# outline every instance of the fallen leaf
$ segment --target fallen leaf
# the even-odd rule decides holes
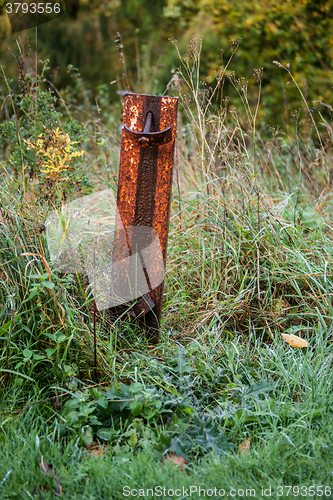
[[[55,471],[52,465],[47,464],[43,459],[43,455],[41,458],[41,461],[39,465],[40,469],[46,476],[53,477],[55,476]]]
[[[53,493],[57,496],[59,496],[63,495],[62,489],[61,487],[60,480],[58,476],[56,476],[56,483],[57,481],[56,491]]]
[[[293,334],[282,334],[282,337],[290,346],[299,348],[308,347],[309,345],[307,341]]]
[[[179,465],[181,470],[183,470],[183,465],[186,465],[187,463],[187,462],[184,457],[180,456],[178,456],[173,452],[169,452],[164,455],[163,460],[166,462],[170,462],[174,464]]]
[[[96,443],[86,447],[86,449],[90,455],[96,457],[103,456],[107,454],[109,450],[109,447],[105,445]]]
[[[40,460],[39,467],[42,472],[47,476],[53,478],[55,477],[56,481],[56,491],[52,492],[57,496],[62,496],[63,494],[61,486],[59,477],[56,474],[56,470],[52,467],[54,466],[47,464],[43,459],[43,455]],[[47,491],[49,487],[39,486],[40,490],[46,488]],[[39,456],[37,456],[37,460],[39,460]]]
[[[251,438],[246,438],[239,446],[239,452],[241,456],[244,456],[248,454],[250,450],[250,442]]]

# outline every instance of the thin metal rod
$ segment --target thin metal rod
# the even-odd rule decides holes
[[[96,382],[97,380],[97,351],[96,330],[96,318],[97,308],[96,301],[94,298],[93,305],[94,303],[93,318],[93,327],[94,347],[94,378]],[[95,272],[96,268],[95,257],[95,247],[94,249],[94,295],[96,298],[96,285]]]
[[[94,299],[93,322],[93,327],[94,347],[94,380],[97,381],[97,351],[96,332],[96,315],[97,311],[96,302]]]
[[[153,114],[150,110],[147,114],[146,121],[143,133],[149,133],[150,131],[153,115]]]
[[[146,121],[143,133],[145,134],[149,134],[151,126],[153,115],[154,114],[150,111],[149,111],[146,116]],[[151,144],[150,138],[148,137],[143,136],[139,138],[138,141],[140,145],[141,146],[145,148]]]

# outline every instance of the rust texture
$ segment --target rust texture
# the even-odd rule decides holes
[[[117,205],[125,232],[129,226],[140,226],[151,227],[157,232],[162,250],[165,267],[166,258],[173,171],[173,164],[178,102],[177,98],[146,95],[129,94],[125,97],[123,117],[121,151],[120,158]],[[133,308],[133,315],[139,316],[147,329],[148,338],[153,342],[158,342],[164,282],[152,290],[147,273],[145,273],[150,290],[148,294],[137,302]],[[115,258],[121,258],[122,249],[118,248],[118,254]],[[120,221],[116,222],[116,230],[121,227]]]

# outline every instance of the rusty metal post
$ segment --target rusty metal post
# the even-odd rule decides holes
[[[131,227],[143,226],[155,230],[158,236],[165,266],[166,258],[173,170],[174,145],[176,129],[178,98],[145,95],[129,94],[125,96],[124,106],[118,187],[117,206],[121,220],[116,221],[116,231],[124,228],[127,235],[127,242],[130,238],[128,234]],[[134,305],[132,314],[140,317],[146,328],[148,337],[153,342],[157,342],[159,338],[159,327],[163,294],[164,281],[152,290],[145,268],[144,270],[149,286],[149,292]],[[117,259],[121,258],[122,249],[118,248]]]

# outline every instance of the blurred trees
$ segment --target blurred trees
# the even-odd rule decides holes
[[[61,88],[70,83],[70,75],[65,72],[69,63],[78,68],[85,80],[95,89],[121,77],[121,66],[114,40],[119,31],[122,36],[127,69],[134,90],[144,92],[163,92],[171,75],[171,69],[179,65],[172,45],[168,41],[169,36],[178,38],[181,51],[185,52],[190,38],[204,34],[203,55],[203,76],[210,75],[220,66],[219,48],[224,49],[226,58],[230,53],[229,40],[243,39],[230,67],[236,74],[237,78],[244,77],[254,85],[253,69],[264,67],[263,78],[262,115],[270,123],[276,122],[277,117],[288,116],[290,110],[301,106],[301,99],[293,85],[287,85],[290,79],[286,73],[272,62],[276,60],[285,65],[289,63],[293,74],[305,93],[311,106],[316,99],[331,104],[333,57],[333,2],[329,0],[250,0],[154,0],[79,0],[67,0],[73,3],[72,13],[38,28],[39,58],[43,59],[50,55],[51,67],[58,69],[55,83]],[[4,1],[0,0],[0,55],[2,61],[9,58],[4,56],[7,46],[14,46],[18,34],[25,38],[28,32],[12,35],[3,10]],[[117,83],[111,89],[110,99],[115,100]],[[255,101],[255,94],[249,91],[249,100]],[[34,35],[33,30],[28,30],[32,41]],[[230,85],[225,91],[234,93]]]
[[[285,65],[290,64],[292,73],[303,89],[311,106],[313,100],[320,100],[332,105],[331,99],[333,80],[332,76],[333,62],[333,2],[329,0],[255,0],[248,1],[244,0],[168,0],[163,13],[186,31],[181,40],[186,43],[196,33],[205,34],[204,57],[207,71],[217,69],[217,58],[212,58],[213,48],[223,48],[226,54],[231,53],[227,46],[230,40],[243,39],[231,67],[238,78],[242,77],[254,81],[252,77],[254,68],[264,67],[262,103],[267,110],[266,116],[271,121],[283,113],[283,106],[293,109],[301,104],[297,90],[293,87],[286,87],[290,78],[272,62],[278,61]]]

